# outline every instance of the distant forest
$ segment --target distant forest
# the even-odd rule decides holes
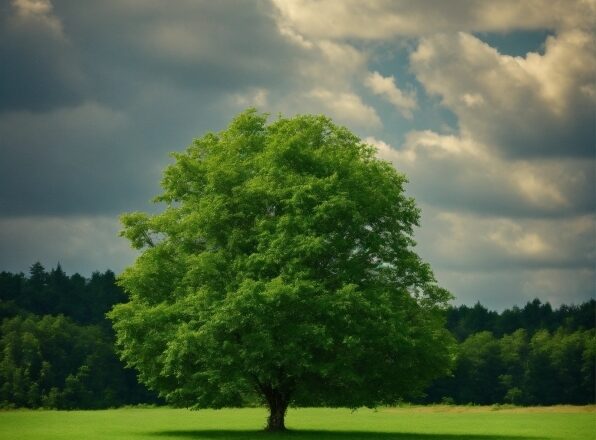
[[[134,371],[125,368],[115,353],[111,325],[104,315],[117,303],[126,301],[126,295],[116,283],[113,271],[96,272],[88,279],[78,274],[67,276],[59,265],[48,272],[40,263],[35,263],[28,274],[0,272],[0,407],[11,408],[15,407],[73,409],[93,409],[135,404],[164,404],[157,396],[138,383]],[[564,305],[556,309],[537,299],[520,308],[514,307],[499,313],[487,309],[482,305],[451,307],[446,312],[446,325],[459,343],[451,376],[435,380],[422,396],[412,399],[416,403],[490,404],[505,403],[524,405],[587,404],[595,402],[596,339],[595,335],[596,303],[593,299],[579,305]]]
[[[110,271],[93,273],[89,280],[77,274],[68,277],[59,266],[47,272],[41,264],[35,263],[31,268],[28,276],[6,272],[0,272],[0,317],[2,321],[0,333],[0,407],[13,407],[73,409],[78,408],[90,409],[114,407],[130,404],[151,403],[159,402],[155,395],[139,384],[133,370],[125,369],[114,351],[114,335],[110,323],[105,316],[115,303],[126,301],[126,296],[115,281],[115,274]]]

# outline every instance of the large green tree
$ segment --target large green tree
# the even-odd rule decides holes
[[[134,265],[125,270],[119,280],[131,299],[110,312],[122,358],[139,371],[139,378],[173,404],[201,407],[236,406],[261,400],[269,407],[268,430],[283,430],[287,405],[371,406],[389,404],[416,394],[433,378],[445,372],[450,360],[451,337],[443,327],[442,313],[450,294],[437,286],[430,267],[414,253],[413,229],[419,222],[419,212],[413,199],[404,195],[405,177],[384,161],[377,159],[375,149],[325,117],[304,115],[267,124],[267,117],[249,109],[236,117],[225,131],[195,140],[184,153],[174,154],[175,162],[166,169],[162,182],[163,194],[156,199],[165,205],[161,214],[132,213],[123,216],[124,234],[141,253]]]

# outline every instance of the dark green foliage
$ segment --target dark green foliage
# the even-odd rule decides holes
[[[570,334],[560,330],[551,335],[543,329],[534,335],[530,342],[530,349],[526,374],[526,382],[528,397],[528,403],[541,403],[545,404],[564,403],[578,404],[594,402],[594,331],[578,331]]]
[[[74,408],[78,407],[93,408],[113,406],[120,403],[114,398],[122,393],[123,384],[120,376],[116,374],[105,377],[109,370],[104,373],[106,367],[113,371],[118,365],[109,340],[103,337],[102,330],[96,326],[80,326],[64,316],[48,316],[40,317],[32,315],[26,317],[20,316],[4,320],[1,327],[0,354],[0,404],[7,406]]]
[[[77,274],[68,277],[59,266],[47,273],[41,264],[37,263],[32,266],[29,278],[22,274],[0,273],[0,311],[2,319],[0,338],[0,407],[45,407],[66,409],[77,408],[101,408],[145,402],[156,402],[155,397],[136,382],[135,374],[130,370],[125,370],[114,352],[112,329],[104,315],[114,304],[123,300],[122,289],[115,284],[114,274],[109,270],[102,274],[96,271],[89,281]]]
[[[570,332],[562,327],[553,333],[546,330],[537,330],[531,338],[526,330],[520,329],[497,340],[490,332],[475,333],[459,345],[457,361],[452,376],[438,380],[428,390],[427,402],[436,402],[448,400],[462,404],[472,403],[479,404],[508,403],[530,405],[575,404],[587,404],[595,402],[595,371],[596,335],[594,329]]]
[[[4,271],[0,273],[0,319],[4,319],[6,317],[11,317],[16,315],[23,310],[25,299],[24,288],[26,281],[24,273],[14,274]]]
[[[498,337],[515,332],[518,329],[524,329],[530,336],[539,330],[547,330],[551,332],[561,328],[571,332],[578,330],[595,328],[596,318],[596,300],[592,299],[579,305],[563,305],[554,311],[549,303],[541,303],[539,299],[535,299],[521,308],[516,306],[499,313],[487,309],[479,303],[471,307],[464,305],[449,308],[447,314],[447,327],[455,335],[459,341],[463,341],[472,334],[483,331],[489,331]]]
[[[456,337],[461,342],[471,335],[478,332],[487,331],[493,331],[495,326],[495,322],[499,319],[499,315],[495,311],[490,311],[478,302],[472,307],[463,305],[457,308],[449,307],[447,314],[447,327]]]
[[[502,393],[502,386],[499,381],[499,375],[502,370],[501,363],[499,341],[495,339],[490,332],[484,331],[472,335],[458,346],[458,360],[454,374],[458,381],[456,387],[458,391],[457,401],[472,402],[480,404],[488,404],[499,400]]]
[[[596,303],[594,299],[578,305],[563,305],[554,311],[549,303],[542,303],[536,298],[522,308],[514,307],[499,313],[487,309],[478,303],[472,307],[462,306],[450,308],[447,313],[447,326],[460,341],[457,361],[452,376],[437,380],[428,390],[427,402],[437,402],[445,399],[460,403],[506,403],[544,405],[563,403],[574,404],[595,403],[595,383],[594,379]]]
[[[67,276],[59,265],[48,273],[40,263],[36,263],[31,267],[29,277],[22,274],[0,273],[0,318],[13,316],[21,312],[32,313],[38,315],[54,315],[63,314],[80,324],[98,324],[111,329],[105,315],[114,304],[123,302],[126,298],[121,288],[115,284],[115,274],[109,270],[103,273],[94,272],[89,280],[78,274]]]

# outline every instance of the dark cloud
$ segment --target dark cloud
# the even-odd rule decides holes
[[[44,113],[18,112],[5,115],[0,121],[0,211],[5,215],[49,215],[115,214],[135,209],[147,208],[149,200],[159,193],[159,183],[162,170],[169,161],[168,152],[184,149],[195,137],[222,124],[214,117],[222,110],[213,96],[202,94],[185,95],[184,99],[166,91],[154,91],[152,96],[146,96],[126,112],[113,110],[94,103]],[[196,109],[196,102],[210,101],[206,117]]]
[[[0,271],[26,272],[34,262],[39,261],[47,268],[54,267],[59,263],[67,273],[78,272],[87,276],[93,271],[110,269],[119,273],[124,267],[132,262],[137,252],[131,249],[127,240],[118,237],[120,226],[116,218],[99,216],[86,217],[74,216],[69,217],[41,216],[26,217],[0,218],[0,244],[11,252],[0,252]]]
[[[133,1],[72,2],[68,1],[40,1],[37,8],[27,1],[13,2],[2,0],[0,7],[0,57],[3,67],[0,71],[0,111],[23,110],[43,111],[93,100],[109,106],[126,107],[129,100],[153,87],[166,84],[172,87],[224,93],[252,86],[269,86],[289,81],[295,68],[293,54],[300,49],[290,45],[278,33],[276,23],[266,8],[266,2],[230,2],[220,3],[207,1],[179,2],[173,7],[163,2],[145,1],[142,6]]]
[[[72,46],[63,34],[60,21],[52,15],[51,9],[39,12],[27,11],[16,6],[16,2],[4,1],[0,5],[0,81],[0,112],[10,110],[23,110],[44,111],[58,106],[71,105],[81,102],[83,98],[84,78],[78,67]]]
[[[260,3],[234,2],[181,2],[174,8],[163,2],[146,2],[141,9],[134,1],[103,1],[99,2],[60,2],[23,14],[16,5],[4,5],[4,39],[0,38],[0,53],[8,62],[3,70],[0,128],[0,209],[4,215],[65,214],[69,215],[115,213],[147,206],[147,201],[157,194],[161,171],[168,161],[168,152],[182,149],[205,131],[221,128],[230,119],[229,96],[256,87],[283,83],[291,63],[291,47],[278,36],[276,25]]]
[[[436,274],[439,281],[455,295],[455,304],[465,304],[470,305],[479,302],[490,309],[500,311],[506,308],[510,308],[514,305],[523,306],[527,302],[537,298],[544,302],[549,302],[554,307],[558,307],[563,304],[579,304],[593,297],[593,287],[596,281],[593,271],[582,269],[571,269],[557,270],[550,269],[538,270],[494,270],[477,272],[469,269],[461,270],[444,270],[437,268]]]
[[[89,90],[99,100],[111,100],[122,105],[136,93],[144,92],[155,83],[180,88],[226,93],[246,87],[278,84],[291,75],[294,49],[279,36],[275,22],[266,10],[264,2],[240,2],[184,1],[176,3],[175,7],[165,2],[148,1],[139,6],[137,1],[120,1],[84,2],[57,1],[54,8],[64,23],[65,32],[75,41],[86,73],[91,77],[93,88]]]

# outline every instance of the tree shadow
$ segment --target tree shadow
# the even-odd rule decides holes
[[[147,434],[157,437],[177,438],[183,440],[264,440],[268,439],[275,440],[281,439],[290,440],[546,440],[542,437],[502,435],[462,434],[430,434],[399,432],[347,431],[303,430],[290,430],[284,433],[271,433],[254,430],[173,430],[152,432]]]

